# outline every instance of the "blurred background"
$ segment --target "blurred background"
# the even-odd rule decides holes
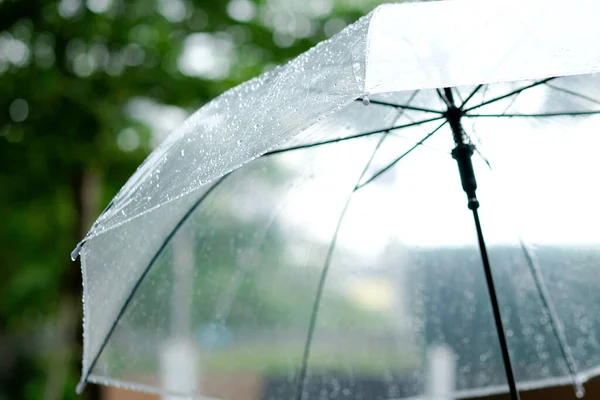
[[[81,342],[81,280],[78,262],[71,262],[68,255],[103,208],[151,150],[190,113],[224,91],[291,58],[336,33],[381,2],[376,0],[64,0],[58,1],[0,0],[0,359],[0,399],[74,399],[80,372]],[[111,395],[90,384],[82,398],[97,399]]]
[[[157,397],[89,384],[81,398],[74,392],[81,370],[81,280],[79,262],[71,262],[68,255],[106,205],[142,161],[188,115],[224,91],[294,57],[342,29],[384,1],[376,0],[109,0],[0,0],[0,399],[70,399],[139,400]],[[393,297],[398,293],[420,290],[417,284],[408,289],[391,287],[383,272],[397,271],[397,261],[406,255],[393,252],[398,243],[388,243],[378,264],[380,268],[359,282],[349,282],[349,292],[364,312],[357,315],[357,308],[346,308],[330,297],[327,309],[347,326],[396,332],[405,329],[380,319],[380,308],[396,313],[404,300]],[[196,236],[191,239],[213,247],[223,264],[233,265],[239,254],[230,253],[230,235],[238,248],[255,246],[256,221],[249,217],[269,207],[279,187],[293,168],[289,164],[263,174],[269,179],[255,189],[263,201],[257,205],[253,197],[242,203],[215,202],[215,211],[228,216],[231,208],[253,211],[229,222],[223,234],[202,231],[208,218],[189,223]],[[241,305],[248,304],[262,325],[279,324],[277,311],[286,316],[297,314],[298,297],[307,297],[307,287],[295,281],[294,291],[285,291],[273,284],[273,296],[267,299],[254,296],[263,280],[259,274],[240,287]],[[272,273],[284,249],[281,232],[274,229],[263,237],[266,257],[259,263],[269,274],[269,282],[289,282],[289,275]],[[215,370],[232,364],[232,356],[226,351],[235,333],[208,326],[197,335],[207,346],[224,349],[221,357],[212,360]],[[225,393],[233,400],[258,391],[256,379],[228,378],[226,374],[211,380],[214,392]],[[437,277],[452,272],[447,263],[463,268],[467,256],[450,249],[450,253],[416,252],[413,257],[444,259],[446,263],[428,267]],[[357,365],[381,370],[400,358],[386,352],[350,360]],[[234,361],[240,366],[261,362],[275,370],[280,367],[282,354],[268,359],[264,347],[255,354]],[[563,399],[575,397],[570,386],[554,390],[525,393],[523,399]],[[195,276],[208,292],[219,282],[226,286],[219,268],[203,270]],[[463,294],[441,289],[444,279],[429,284],[432,292],[422,296],[435,305],[442,298],[459,297]],[[490,315],[480,312],[470,326],[461,327],[477,340],[478,328]],[[157,268],[150,281],[165,282],[161,274],[177,261],[165,259],[174,255],[166,251],[163,269]],[[484,287],[473,282],[471,297],[485,298]],[[169,304],[157,294],[147,307],[159,308]],[[587,386],[589,399],[600,390],[600,381]],[[455,324],[451,315],[440,319],[440,326],[450,327]],[[325,254],[327,240],[312,249],[315,254]],[[133,343],[123,341],[122,353],[128,358]],[[472,269],[480,269],[478,256],[470,257]],[[600,259],[600,252],[594,250],[593,257],[581,252],[581,258]],[[234,316],[242,320],[248,316],[234,307]],[[321,263],[300,257],[297,264]],[[204,247],[196,247],[196,257],[201,261]],[[336,342],[345,332],[332,332]],[[434,349],[446,360],[445,349]],[[547,263],[560,256],[549,253]],[[196,320],[209,319],[204,315],[195,315]],[[299,322],[288,317],[291,327]],[[187,245],[184,239],[172,246]],[[369,315],[376,316],[360,327]],[[229,199],[226,189],[220,198]],[[419,309],[434,307],[424,303]],[[557,271],[565,265],[556,262]],[[465,333],[457,329],[457,338]],[[273,388],[282,382],[272,381]]]

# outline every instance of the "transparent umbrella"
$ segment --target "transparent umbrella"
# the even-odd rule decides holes
[[[590,0],[563,2],[483,2],[461,1],[385,5],[289,63],[227,92],[196,112],[149,156],[108,206],[72,255],[81,257],[84,286],[84,355],[80,391],[87,381],[128,387],[172,397],[245,399],[336,398],[402,399],[425,396],[470,397],[509,391],[515,400],[519,390],[571,383],[582,396],[584,382],[598,373],[600,364],[599,265],[600,259],[600,194],[595,183],[599,169],[600,71],[600,4]],[[436,385],[429,377],[443,376],[444,382]]]

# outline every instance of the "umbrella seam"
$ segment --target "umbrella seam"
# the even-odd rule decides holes
[[[369,64],[369,60],[371,49],[371,42],[372,32],[374,21],[378,13],[387,6],[386,4],[377,6],[372,12],[367,30],[365,48],[363,80],[362,79],[363,85],[361,92],[366,93],[367,87],[367,71]]]
[[[152,207],[131,216],[119,223],[112,225],[108,224],[108,228],[101,229],[97,232],[90,234],[93,230],[92,228],[82,241],[82,246],[89,241],[107,233],[131,221],[156,210],[161,207],[185,196],[193,193],[203,188],[209,184],[233,172],[252,161],[261,157],[267,153],[312,127],[318,123],[323,119],[331,115],[335,112],[347,106],[356,100],[360,95],[360,93],[350,93],[335,104],[325,110],[317,117],[315,117],[313,122],[296,130],[291,134],[277,143],[253,156],[250,156],[246,159],[233,167],[224,170],[224,172],[218,173],[211,179],[207,180],[204,185],[187,190],[182,193]]]

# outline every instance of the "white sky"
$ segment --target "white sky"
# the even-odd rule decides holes
[[[480,211],[486,237],[489,243],[507,243],[517,241],[520,235],[531,243],[600,244],[600,214],[597,210],[600,199],[597,175],[600,170],[600,146],[599,117],[589,117],[584,119],[561,119],[562,123],[521,119],[481,119],[476,126],[482,140],[481,150],[492,163],[492,171],[475,155],[474,160],[479,185]],[[472,218],[466,206],[466,197],[460,186],[456,164],[451,156],[421,147],[394,167],[393,182],[388,177],[383,184],[373,184],[355,192],[340,235],[339,244],[367,253],[378,253],[394,238],[409,245],[426,246],[445,246],[477,243]],[[327,243],[331,238],[332,211],[341,207],[340,198],[330,195],[337,190],[322,183],[294,195],[289,207],[295,211],[289,220]],[[336,166],[355,163],[362,158],[356,152],[339,151],[334,159],[325,162],[318,169],[335,174]],[[437,135],[451,135],[445,129]],[[529,111],[535,111],[536,105],[532,103]],[[470,124],[464,123],[467,130]]]

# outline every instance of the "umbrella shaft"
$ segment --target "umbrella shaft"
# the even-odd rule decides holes
[[[468,208],[472,210],[477,232],[479,247],[483,265],[496,328],[499,340],[506,375],[509,387],[511,400],[521,400],[517,389],[502,320],[487,250],[478,213],[479,203],[476,195],[477,185],[472,159],[474,147],[468,140],[461,123],[461,118],[464,111],[455,105],[452,88],[444,88],[444,95],[449,108],[445,114],[451,129],[454,141],[456,145],[452,152],[453,158],[457,161],[462,187],[468,197]]]
[[[465,143],[457,143],[456,147],[453,149],[452,154],[453,158],[457,161],[462,187],[468,198],[468,208],[472,210],[478,209],[479,205],[476,194],[477,183],[472,162],[472,156],[474,149],[473,145]]]
[[[490,264],[486,246],[477,209],[475,208],[472,210],[477,232],[478,242],[483,263],[486,281],[489,292],[494,318],[495,324],[499,339],[504,366],[507,379],[510,391],[511,400],[520,400],[519,393],[517,390],[509,353],[498,302]]]

